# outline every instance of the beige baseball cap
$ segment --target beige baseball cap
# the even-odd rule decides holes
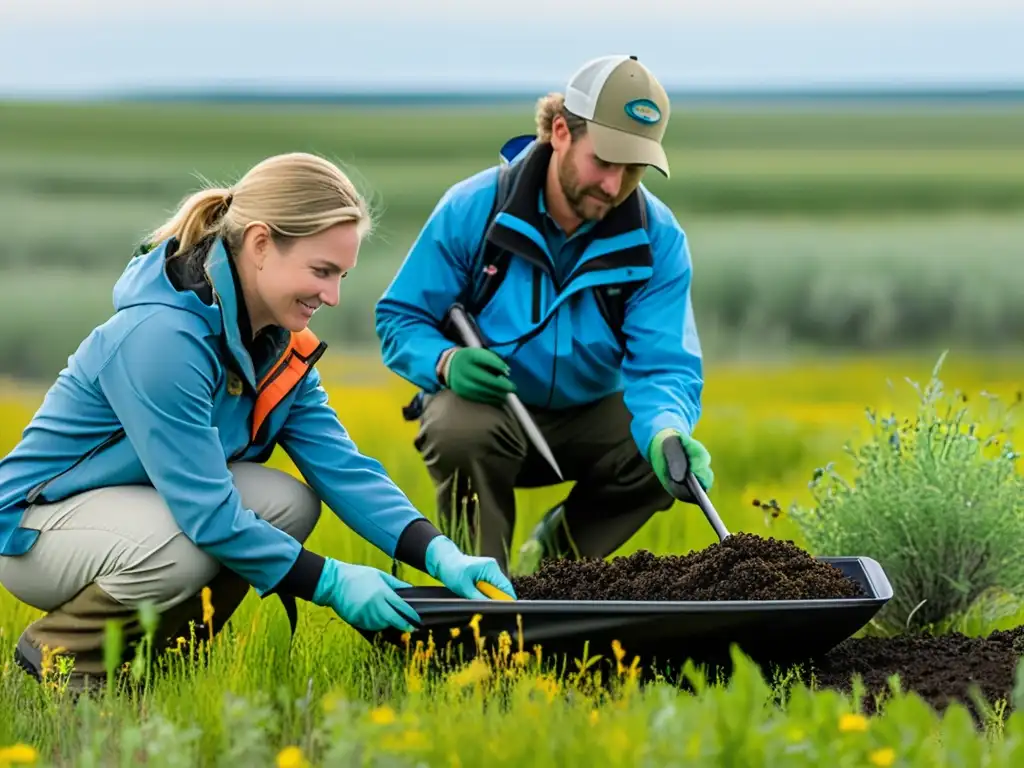
[[[651,165],[669,178],[669,164],[661,142],[669,120],[670,106],[666,92],[654,75],[633,56],[613,55],[594,59],[583,65],[570,79],[565,95],[565,108],[588,121],[588,132],[592,137],[595,152],[604,162]]]

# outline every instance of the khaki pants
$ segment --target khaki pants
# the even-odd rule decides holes
[[[139,605],[150,600],[161,615],[155,644],[157,649],[189,634],[189,621],[195,621],[197,634],[203,638],[201,590],[211,587],[215,632],[222,627],[247,594],[250,585],[193,544],[179,528],[161,496],[150,486],[120,486],[95,489],[55,503],[35,505],[27,509],[21,525],[42,531],[31,551],[19,557],[0,557],[0,583],[17,598],[47,614],[27,628],[18,643],[19,661],[38,670],[43,646],[76,658],[71,687],[80,687],[84,674],[101,681],[104,672],[103,647],[106,620],[115,618],[123,623],[126,644],[136,641],[143,635],[135,614]],[[230,467],[243,504],[260,517],[305,543],[320,517],[321,501],[308,486],[287,473],[260,465],[241,463]]]
[[[481,555],[495,558],[506,573],[516,516],[514,490],[556,484],[559,479],[533,447],[509,409],[469,401],[446,389],[426,399],[416,443],[436,487],[439,519],[447,535]],[[552,451],[566,480],[576,481],[563,505],[564,518],[559,530],[561,539],[547,555],[605,557],[620,547],[657,512],[669,509],[674,502],[636,447],[630,431],[631,418],[620,392],[590,405],[558,411],[533,411],[534,419]],[[461,505],[475,495],[468,520],[461,518]]]

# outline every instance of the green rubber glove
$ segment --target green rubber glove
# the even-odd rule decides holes
[[[506,395],[515,391],[515,386],[508,376],[510,370],[507,364],[496,354],[490,350],[479,348],[461,348],[453,353],[448,364],[447,383],[450,389],[463,398],[473,401],[500,406],[505,400]]]
[[[666,440],[672,438],[680,439],[688,459],[691,471],[705,491],[710,490],[713,484],[714,476],[711,466],[711,457],[706,448],[698,441],[691,436],[673,428],[669,428],[658,432],[652,440],[649,452],[650,462],[656,475],[664,487],[671,493],[673,488],[668,473],[667,460],[664,453],[663,446]]]

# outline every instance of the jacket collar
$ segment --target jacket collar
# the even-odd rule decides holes
[[[536,142],[511,166],[514,177],[513,185],[503,210],[540,229],[544,213],[537,203],[537,194],[543,191],[553,150],[549,142]],[[624,201],[617,206],[602,220],[593,226],[593,236],[604,238],[624,233],[642,227],[639,207],[640,195],[635,189]]]
[[[252,338],[252,328],[237,270],[226,246],[221,238],[216,238],[210,246],[204,265],[207,280],[212,290],[213,298],[221,309],[223,336],[227,349],[237,366],[237,371],[253,390],[257,389],[258,380],[265,371],[259,370],[276,358],[275,351],[287,344],[290,334],[283,328],[272,326],[261,331],[256,339]]]
[[[542,236],[544,211],[538,204],[538,197],[543,191],[553,149],[548,142],[534,142],[510,163],[508,171],[511,175],[509,192],[504,204],[498,209],[486,235],[486,239],[499,248],[514,252],[552,273],[553,265]],[[645,202],[638,187],[602,220],[596,223],[585,235],[589,241],[600,240],[614,242],[616,237],[643,230],[643,219],[640,208]],[[639,259],[646,264],[650,263],[650,254],[646,248],[643,253],[623,253],[631,262]]]

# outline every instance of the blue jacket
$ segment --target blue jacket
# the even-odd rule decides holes
[[[325,348],[308,329],[296,338],[280,327],[270,329],[253,342],[234,268],[220,240],[208,244],[207,281],[203,277],[202,257],[192,262],[190,277],[185,259],[164,262],[173,240],[131,260],[112,292],[116,314],[89,334],[60,373],[15,449],[0,462],[0,556],[17,556],[30,550],[40,532],[19,526],[24,508],[31,502],[55,501],[102,485],[151,484],[162,495],[180,528],[197,546],[248,581],[262,596],[272,591],[311,600],[324,560],[242,505],[227,461],[265,461],[279,442],[315,492],[353,530],[389,555],[423,569],[423,552],[436,531],[388,477],[379,462],[360,454],[330,405],[314,364]],[[260,384],[273,367],[276,372],[267,386]],[[260,402],[260,418],[253,420],[255,402]]]
[[[686,236],[669,208],[646,189],[640,200],[645,200],[647,224],[644,228],[637,196],[630,196],[603,221],[568,239],[578,249],[563,257],[557,226],[543,213],[543,185],[551,145],[532,143],[512,158],[512,169],[518,165],[518,180],[501,211],[497,211],[489,237],[516,254],[508,263],[506,275],[476,320],[486,345],[506,360],[520,397],[527,406],[557,409],[591,402],[620,390],[633,417],[631,432],[641,454],[646,457],[653,436],[665,427],[691,434],[700,416],[703,381],[702,355],[691,304],[692,265]],[[470,279],[477,280],[487,266],[474,262],[495,197],[498,167],[475,174],[450,188],[433,211],[398,272],[376,307],[376,324],[385,364],[429,394],[442,388],[435,371],[439,356],[454,344],[441,329],[449,307],[463,296]],[[600,310],[595,289],[624,287],[640,285],[625,305],[623,349]]]

